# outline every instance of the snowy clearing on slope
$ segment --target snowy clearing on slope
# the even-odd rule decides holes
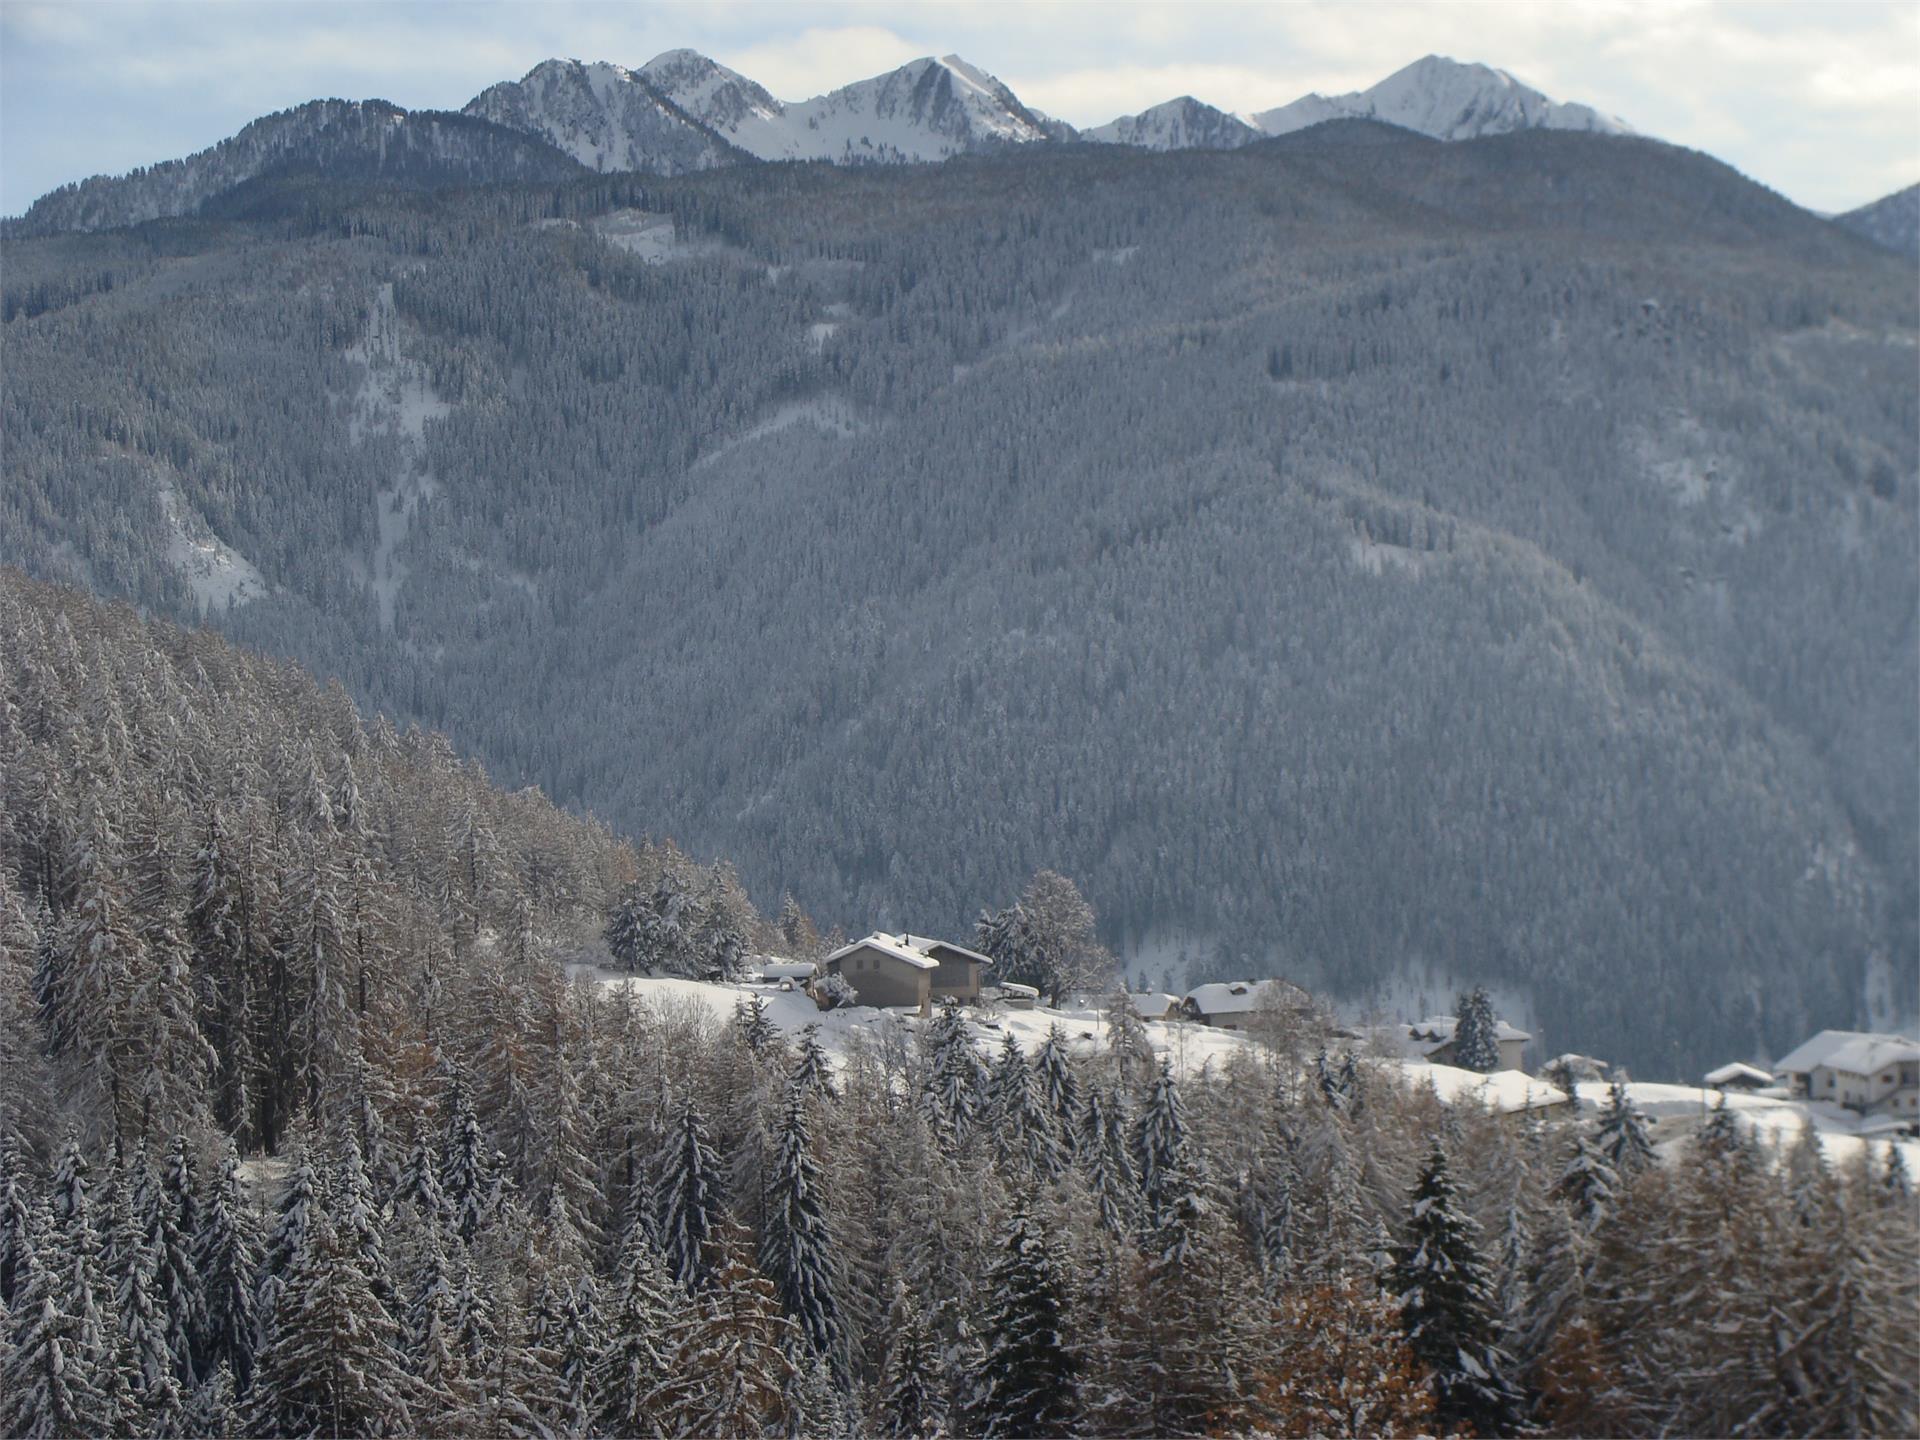
[[[270,588],[256,566],[220,539],[167,482],[162,480],[156,493],[169,527],[168,558],[182,574],[198,603],[208,611],[224,610],[267,594]]]

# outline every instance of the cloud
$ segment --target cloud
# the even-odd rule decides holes
[[[498,0],[279,0],[272,4],[206,0],[91,0],[84,4],[8,0],[0,6],[0,210],[15,214],[41,192],[87,173],[114,172],[204,148],[262,114],[320,96],[383,97],[407,106],[449,108],[555,54],[638,65],[662,50],[686,45],[716,56],[785,99],[800,100],[926,54],[960,53],[1006,80],[1028,102],[1079,125],[1098,124],[1186,92],[1229,110],[1269,109],[1313,89],[1330,94],[1364,87],[1427,52],[1494,63],[1551,94],[1621,115],[1642,132],[1710,151],[1800,202],[1824,209],[1848,208],[1920,177],[1920,5],[1708,0],[1476,0],[1476,4],[1297,0],[1287,4],[1125,3],[844,0],[840,3],[660,0],[641,6],[569,0],[514,4]]]

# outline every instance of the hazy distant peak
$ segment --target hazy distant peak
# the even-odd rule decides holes
[[[1529,129],[1559,129],[1623,135],[1634,133],[1627,123],[1584,104],[1556,102],[1502,69],[1430,54],[1406,66],[1366,90],[1333,97],[1312,93],[1289,104],[1251,117],[1268,135],[1281,135],[1335,118],[1373,118],[1443,140],[1460,140]]]

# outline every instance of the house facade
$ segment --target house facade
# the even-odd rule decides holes
[[[822,975],[839,975],[852,987],[858,1004],[886,1008],[911,1008],[923,1015],[930,1013],[932,993],[931,982],[939,963],[917,950],[902,945],[898,937],[877,932],[831,953],[819,965]]]
[[[985,971],[994,964],[989,957],[953,943],[906,934],[895,938],[905,946],[937,962],[930,984],[931,997],[936,1002],[950,998],[963,1003],[976,1002],[981,998]]]
[[[875,932],[828,955],[819,965],[820,974],[838,974],[853,988],[858,1004],[880,1007],[909,1007],[927,1015],[935,1002],[951,999],[965,1003],[981,999],[984,971],[993,964],[988,957],[949,942],[905,934]]]
[[[1903,1036],[1878,1032],[1822,1031],[1782,1058],[1775,1070],[1793,1097],[1842,1105],[1865,1115],[1885,1116],[1901,1122],[1920,1122],[1920,1043]]]

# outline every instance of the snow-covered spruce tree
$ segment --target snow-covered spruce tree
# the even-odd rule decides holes
[[[1140,1201],[1139,1188],[1131,1160],[1126,1117],[1118,1095],[1090,1085],[1077,1129],[1081,1171],[1097,1206],[1102,1227],[1115,1236],[1130,1235],[1137,1220]]]
[[[29,1177],[24,1174],[24,1151],[17,1136],[9,1130],[0,1134],[0,1304],[10,1307],[15,1303],[21,1288],[21,1277],[28,1263],[34,1242]]]
[[[442,1148],[439,1181],[455,1234],[463,1241],[470,1242],[490,1217],[493,1175],[488,1150],[466,1084],[456,1076],[449,1089],[449,1117]]]
[[[820,1169],[813,1153],[807,1114],[808,1094],[797,1081],[790,1085],[777,1138],[777,1155],[766,1185],[765,1226],[760,1243],[760,1265],[808,1348],[831,1365],[837,1377],[847,1375],[850,1363],[840,1302],[844,1281],[838,1248],[827,1223]]]
[[[196,1184],[188,1141],[178,1134],[170,1142],[157,1181],[147,1192],[150,1197],[143,1224],[155,1258],[154,1282],[164,1303],[167,1317],[167,1343],[173,1357],[176,1375],[183,1385],[191,1386],[197,1377],[193,1365],[197,1344],[206,1327],[206,1310],[202,1276],[195,1251],[200,1222],[196,1200]]]
[[[61,1311],[76,1323],[79,1363],[109,1391],[118,1326],[112,1285],[108,1282],[101,1239],[93,1224],[93,1207],[86,1182],[87,1166],[75,1139],[70,1136],[56,1167],[50,1212],[52,1227],[42,1257],[52,1267]]]
[[[944,1398],[946,1387],[940,1351],[925,1315],[904,1286],[896,1281],[886,1323],[889,1345],[873,1396],[874,1404],[869,1421],[870,1432],[887,1440],[923,1440],[946,1431]]]
[[[1062,1320],[1067,1297],[1066,1281],[1045,1231],[1024,1197],[1018,1201],[1002,1239],[999,1258],[987,1277],[986,1296],[978,1327],[984,1345],[973,1376],[975,1391],[970,1418],[971,1427],[984,1437],[1033,1437],[1070,1434],[1078,1415],[1077,1362],[1067,1347]]]
[[[414,1379],[423,1422],[436,1433],[455,1435],[466,1433],[482,1418],[478,1387],[471,1376],[467,1357],[455,1342],[455,1298],[449,1263],[437,1228],[427,1227],[419,1253],[418,1266],[405,1316],[405,1354]]]
[[[1052,1115],[1043,1107],[1036,1089],[1034,1072],[1011,1034],[1004,1035],[1002,1052],[993,1069],[990,1082],[992,1129],[995,1151],[1002,1162],[1023,1166],[1049,1183],[1066,1169],[1066,1153],[1054,1131]]]
[[[1270,1293],[1287,1282],[1293,1272],[1297,1238],[1294,1232],[1294,1207],[1300,1184],[1294,1137],[1283,1119],[1274,1119],[1266,1126],[1258,1149],[1241,1182],[1238,1210],[1240,1221]]]
[[[704,1120],[691,1094],[682,1103],[658,1163],[656,1225],[667,1270],[677,1284],[690,1291],[699,1289],[708,1279],[708,1245],[718,1226],[722,1201],[720,1165]]]
[[[591,1276],[581,1276],[569,1285],[562,1305],[559,1329],[553,1345],[555,1377],[552,1429],[563,1440],[577,1440],[592,1433],[597,1402],[594,1387],[594,1369],[602,1344],[597,1288]]]
[[[814,1023],[803,1028],[791,1076],[793,1082],[809,1093],[832,1099],[836,1094],[831,1063],[819,1040],[819,1027]]]
[[[438,1162],[425,1138],[417,1138],[400,1170],[394,1193],[394,1205],[408,1207],[423,1221],[438,1225],[450,1225],[453,1217],[440,1184]]]
[[[648,1402],[668,1380],[670,1360],[669,1333],[685,1297],[675,1286],[643,1225],[629,1228],[614,1281],[615,1291],[593,1367],[591,1387],[602,1432],[617,1435],[644,1435],[655,1433],[655,1421]]]
[[[1473,991],[1460,995],[1456,1003],[1456,1027],[1453,1039],[1454,1063],[1462,1068],[1490,1074],[1501,1067],[1498,1040],[1498,1024],[1491,999],[1484,987],[1476,987]]]
[[[1632,1103],[1624,1083],[1616,1081],[1610,1087],[1608,1104],[1600,1122],[1595,1138],[1598,1147],[1622,1184],[1630,1182],[1632,1177],[1656,1163],[1644,1116]]]
[[[375,1201],[363,1160],[358,1135],[350,1129],[338,1136],[328,1210],[344,1241],[354,1248],[374,1295],[392,1317],[398,1311],[398,1297],[387,1261],[385,1237],[386,1221]]]
[[[1401,1303],[1403,1324],[1415,1355],[1432,1370],[1437,1419],[1446,1424],[1470,1424],[1479,1435],[1505,1435],[1521,1425],[1524,1401],[1506,1372],[1511,1361],[1497,1346],[1498,1326],[1488,1279],[1488,1266],[1478,1247],[1474,1222],[1460,1205],[1442,1147],[1435,1140],[1414,1191],[1404,1239],[1398,1247],[1389,1286]]]
[[[404,1435],[416,1428],[411,1399],[414,1383],[402,1367],[399,1330],[374,1296],[353,1245],[322,1217],[315,1219],[275,1308],[271,1336],[260,1354],[247,1407],[252,1428],[271,1434]]]
[[[736,999],[731,1023],[735,1033],[750,1052],[757,1056],[767,1053],[780,1039],[780,1031],[767,1016],[764,999],[757,993]]]
[[[257,1334],[256,1305],[260,1250],[253,1217],[242,1190],[239,1155],[229,1139],[220,1177],[213,1183],[200,1214],[200,1230],[195,1242],[195,1262],[202,1281],[205,1304],[202,1327],[196,1349],[195,1374],[209,1377],[224,1366],[231,1387],[244,1390],[250,1380]]]
[[[228,1437],[243,1433],[242,1416],[232,1375],[222,1366],[217,1366],[194,1389],[188,1399],[182,1423],[181,1434],[196,1437]]]
[[[1130,1157],[1139,1184],[1149,1231],[1157,1230],[1164,1221],[1169,1205],[1194,1183],[1178,1084],[1172,1073],[1170,1060],[1164,1059],[1131,1136]]]
[[[1108,1050],[1114,1066],[1116,1079],[1123,1088],[1137,1076],[1148,1073],[1153,1061],[1152,1047],[1137,1006],[1125,989],[1119,989],[1111,994],[1103,1008]]]
[[[130,1265],[122,1280],[116,1302],[121,1328],[116,1354],[140,1417],[140,1428],[165,1434],[165,1420],[181,1411],[184,1401],[169,1340],[172,1322],[159,1281],[157,1248],[150,1236],[142,1236],[138,1241]]]
[[[1619,1177],[1599,1146],[1583,1132],[1576,1132],[1572,1151],[1555,1184],[1554,1193],[1569,1206],[1584,1231],[1591,1235],[1613,1215],[1620,1183]]]
[[[259,1266],[255,1312],[261,1341],[270,1335],[278,1302],[299,1265],[314,1225],[321,1216],[320,1182],[308,1156],[304,1152],[296,1156],[288,1187],[281,1197]]]
[[[1080,1114],[1080,1089],[1079,1078],[1071,1061],[1064,1033],[1057,1023],[1049,1026],[1047,1035],[1035,1057],[1035,1069],[1043,1103],[1051,1119],[1054,1136],[1070,1148],[1074,1145],[1075,1126]]]
[[[930,1055],[928,1070],[930,1112],[939,1132],[957,1147],[966,1144],[981,1113],[988,1090],[988,1074],[972,1039],[967,1018],[959,1005],[947,1000],[925,1033]]]
[[[95,1372],[85,1362],[77,1318],[61,1309],[58,1279],[51,1265],[41,1263],[41,1236],[51,1222],[44,1212],[29,1221],[29,1240],[17,1275],[15,1301],[5,1309],[9,1325],[8,1343],[0,1357],[0,1434],[42,1440],[102,1433],[120,1418],[107,1413]]]
[[[604,932],[604,939],[617,965],[630,973],[636,973],[645,967],[647,935],[646,896],[638,881],[618,897],[608,917]]]
[[[35,1139],[47,1140],[53,1110],[51,1076],[45,1058],[50,1039],[42,1024],[35,979],[42,948],[40,931],[6,867],[0,864],[0,1096],[6,1097],[12,1127]]]

